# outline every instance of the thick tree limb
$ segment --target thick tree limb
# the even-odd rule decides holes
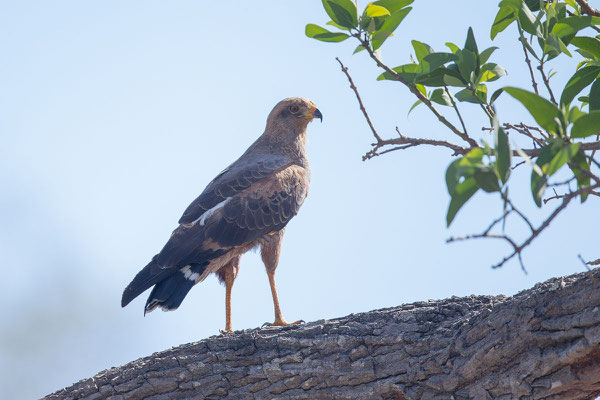
[[[496,296],[474,296],[416,303],[349,316],[329,321],[317,321],[300,326],[248,330],[229,335],[213,337],[158,353],[123,366],[105,371],[46,397],[46,399],[226,399],[474,399],[594,399],[600,392],[600,268],[592,271],[547,281],[512,297]]]

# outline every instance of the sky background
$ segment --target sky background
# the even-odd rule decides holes
[[[524,253],[525,275],[515,259],[497,271],[490,268],[511,250],[499,242],[444,243],[447,237],[482,231],[503,207],[495,196],[478,193],[459,214],[449,230],[444,220],[449,200],[443,177],[451,152],[440,148],[416,148],[361,162],[373,138],[334,56],[339,56],[349,68],[380,135],[393,138],[396,125],[408,137],[450,138],[447,131],[423,106],[406,115],[414,100],[405,88],[392,82],[376,82],[379,72],[364,52],[351,56],[356,43],[328,44],[306,38],[303,30],[307,23],[325,24],[328,20],[319,1],[206,2],[202,1],[30,1],[0,2],[0,251],[2,255],[0,287],[4,316],[0,328],[0,386],[6,399],[37,398],[101,371],[167,348],[209,337],[224,327],[224,289],[213,276],[193,289],[177,312],[142,314],[146,293],[121,310],[121,291],[167,240],[184,209],[218,172],[234,160],[262,133],[269,110],[282,98],[299,95],[314,100],[325,119],[308,126],[308,152],[312,170],[311,191],[300,213],[288,226],[276,280],[285,319],[311,321],[423,300],[475,294],[510,295],[549,278],[585,270],[576,255],[598,259],[597,228],[600,219],[599,200],[592,195],[584,207],[575,202]],[[382,49],[382,57],[391,67],[410,62],[411,39],[422,40],[441,52],[447,40],[463,46],[468,25],[474,29],[480,50],[492,45],[488,32],[497,10],[495,1],[460,0],[431,7],[421,1]],[[245,254],[233,292],[233,329],[253,328],[273,319],[272,301],[264,268],[257,253]],[[503,85],[530,88],[530,79],[512,26],[492,43],[500,48],[490,59],[507,68],[509,76],[489,85],[490,92]],[[517,202],[538,224],[550,208],[536,209],[528,189],[530,169],[521,166],[513,173],[511,192]],[[515,101],[503,95],[496,104],[502,122],[532,122]],[[578,58],[553,63],[555,89],[561,91]],[[476,105],[461,104],[465,120],[474,132],[487,123]],[[515,222],[508,230],[520,239],[527,236],[523,226]]]

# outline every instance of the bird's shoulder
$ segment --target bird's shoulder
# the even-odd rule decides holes
[[[201,194],[187,207],[179,221],[180,224],[189,224],[201,217],[204,213],[231,197],[245,190],[255,183],[260,181],[268,177],[275,172],[294,164],[293,160],[284,155],[262,154],[245,154],[218,174],[207,186]]]

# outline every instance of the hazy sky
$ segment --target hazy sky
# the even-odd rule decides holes
[[[202,1],[24,1],[0,3],[0,211],[0,246],[3,276],[0,282],[5,317],[0,329],[0,388],[11,399],[39,397],[103,370],[170,347],[208,337],[224,327],[224,289],[213,276],[193,289],[177,312],[142,314],[146,293],[121,310],[121,291],[166,241],[185,207],[202,191],[206,184],[262,133],[269,110],[285,96],[311,97],[325,116],[323,122],[310,124],[308,150],[313,176],[310,194],[300,213],[288,226],[277,276],[282,311],[287,320],[328,318],[416,301],[474,294],[513,294],[549,277],[583,271],[576,254],[592,259],[599,257],[597,233],[600,212],[597,197],[571,207],[524,254],[527,276],[514,260],[498,271],[489,268],[510,251],[503,243],[486,242],[445,245],[447,237],[481,231],[503,207],[495,196],[477,194],[448,230],[444,219],[449,200],[443,177],[451,156],[447,149],[421,148],[392,153],[367,162],[360,161],[373,139],[334,57],[339,55],[350,69],[379,132],[384,137],[394,136],[395,125],[407,136],[447,138],[447,131],[423,107],[406,116],[413,99],[405,88],[391,82],[375,82],[379,72],[365,54],[351,55],[356,43],[326,44],[304,37],[304,24],[328,22],[319,1],[200,2]],[[384,60],[393,66],[410,62],[411,38],[425,41],[441,52],[447,40],[463,45],[468,25],[474,28],[480,49],[490,46],[489,29],[497,9],[495,2],[463,1],[440,3],[435,11],[421,1],[382,50]],[[241,270],[233,290],[233,329],[253,328],[273,319],[271,295],[260,257],[252,252],[243,257]],[[491,58],[508,69],[509,76],[490,85],[490,91],[507,84],[529,88],[529,77],[511,28],[493,43],[501,47]],[[536,223],[541,220],[528,191],[529,168],[521,166],[513,176],[512,194]],[[497,105],[502,122],[531,122],[514,101],[501,97]],[[465,104],[463,114],[475,131],[486,123],[477,106]],[[556,62],[556,88],[561,90],[569,75]],[[516,237],[526,237],[523,225],[509,225]]]

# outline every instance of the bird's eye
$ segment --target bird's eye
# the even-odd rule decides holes
[[[298,106],[290,106],[289,108],[290,112],[294,114],[298,112],[299,110]]]

